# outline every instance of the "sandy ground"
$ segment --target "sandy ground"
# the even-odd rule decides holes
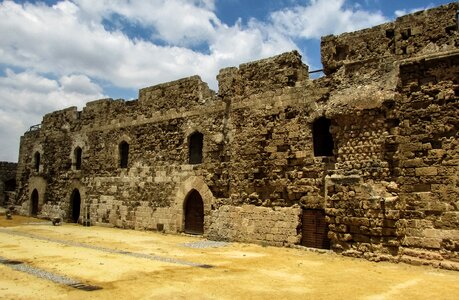
[[[18,271],[5,264],[0,264],[0,299],[7,299],[299,299],[459,299],[459,272],[448,271],[402,264],[374,263],[363,260],[343,257],[332,253],[317,253],[300,249],[279,248],[237,243],[231,243],[214,248],[192,248],[184,246],[185,243],[206,241],[198,237],[182,235],[166,235],[154,232],[146,232],[99,227],[84,227],[74,224],[65,224],[61,226],[52,226],[50,222],[17,216],[12,221],[0,216],[0,256],[7,259],[20,261],[34,267],[71,278],[86,284],[98,286],[103,289],[92,291],[84,291]],[[57,240],[156,256],[181,262],[212,265],[212,268],[204,268],[177,263],[131,256],[62,243]],[[25,236],[20,233],[27,233],[33,236]]]

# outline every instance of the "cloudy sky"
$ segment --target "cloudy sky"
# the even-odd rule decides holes
[[[134,0],[10,1],[0,1],[0,161],[17,161],[19,142],[19,137],[32,125],[40,123],[45,113],[71,106],[83,107],[86,102],[104,97],[135,99],[140,88],[197,74],[215,90],[219,89],[215,78],[219,69],[297,49],[311,69],[321,69],[319,44],[321,35],[337,34],[383,23],[410,12],[452,2],[436,0],[196,0]]]

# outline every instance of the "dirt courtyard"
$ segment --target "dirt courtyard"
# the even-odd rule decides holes
[[[52,226],[51,222],[30,218],[15,216],[13,220],[7,220],[1,215],[0,224],[0,299],[7,299],[318,299],[459,299],[459,273],[431,268],[389,263],[374,263],[363,260],[344,257],[330,253],[316,253],[302,249],[280,248],[238,243],[219,243],[192,236],[175,235],[100,227],[85,227],[74,224],[65,224],[61,226]]]

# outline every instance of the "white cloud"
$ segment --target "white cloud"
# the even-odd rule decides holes
[[[62,76],[59,80],[61,87],[62,91],[66,93],[74,93],[84,95],[95,95],[93,94],[100,95],[102,92],[102,88],[96,84],[92,82],[87,76],[83,75],[71,75],[69,76]]]
[[[15,73],[12,69],[6,69],[6,77],[0,77],[0,87],[8,87],[16,89],[20,89],[26,87],[29,91],[33,92],[42,93],[46,93],[54,91],[59,86],[56,82],[47,78],[39,76],[36,73],[30,72]]]
[[[408,9],[396,10],[394,13],[396,17],[399,17],[419,11],[424,10],[425,10],[429,9],[433,7],[433,5],[428,5],[430,6],[423,7],[419,7],[407,10]]]
[[[224,24],[216,15],[215,10],[218,3],[214,0],[75,0],[59,2],[51,7],[40,2],[20,4],[10,1],[0,2],[0,65],[10,67],[0,79],[0,127],[1,152],[0,159],[16,160],[17,150],[7,149],[30,125],[40,122],[43,114],[69,106],[83,106],[85,102],[103,97],[106,92],[96,82],[105,82],[118,88],[139,88],[188,76],[198,74],[213,88],[217,88],[215,77],[221,68],[270,56],[298,48],[293,40],[317,38],[324,34],[353,30],[386,21],[379,12],[370,13],[359,8],[346,8],[344,0],[313,0],[305,5],[273,12],[267,22],[252,19],[246,23]],[[154,34],[154,38],[131,39],[122,28],[124,21],[139,28],[149,28]],[[111,20],[115,22],[117,17],[122,19],[120,26],[107,30],[104,26],[104,21]],[[200,46],[207,49],[200,53]]]
[[[310,0],[309,5],[292,7],[272,13],[271,18],[273,25],[287,35],[308,39],[313,38],[319,38],[324,35],[331,34],[338,34],[344,32],[353,31],[364,28],[373,26],[387,21],[381,12],[370,12],[356,8],[353,9],[345,7],[345,0]]]
[[[215,89],[216,87],[215,77],[221,67],[267,56],[296,48],[295,44],[288,38],[278,34],[271,26],[272,32],[262,28],[267,25],[254,23],[246,29],[239,24],[229,26],[221,23],[209,9],[212,5],[212,1],[196,1],[201,5],[191,6],[192,2],[178,1],[117,1],[108,6],[103,1],[93,1],[79,0],[74,2],[60,2],[52,7],[28,4],[22,6],[13,2],[0,3],[0,47],[1,51],[0,63],[31,69],[37,72],[51,73],[61,76],[71,73],[78,73],[110,82],[119,87],[138,88],[199,73]],[[100,22],[114,12],[146,24],[154,24],[160,35],[169,42],[170,46],[161,46],[145,40],[132,40],[119,31],[111,32],[106,31]],[[203,54],[183,46],[183,40],[205,41],[209,46],[210,54]],[[155,10],[152,3],[159,5]]]
[[[214,1],[159,0],[146,1],[142,0],[133,0],[129,1],[117,0],[102,0],[98,1],[88,0],[75,0],[80,8],[79,14],[85,19],[94,20],[110,19],[113,13],[124,17],[132,22],[136,22],[144,27],[153,26],[158,33],[157,37],[170,43],[182,45],[191,45],[211,39],[216,33],[216,27],[221,25],[220,21],[212,10],[214,9]]]
[[[106,97],[102,92],[101,88],[84,75],[74,75],[64,76],[58,80],[49,79],[32,71],[16,72],[8,69],[5,76],[0,77],[0,150],[0,160],[15,161],[18,155],[19,138],[32,125],[40,123],[44,114],[57,110],[72,106],[77,106],[81,109],[87,101]]]

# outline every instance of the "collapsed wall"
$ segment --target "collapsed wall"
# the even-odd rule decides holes
[[[278,246],[300,244],[308,247],[329,248],[341,254],[377,260],[403,261],[459,270],[458,135],[458,36],[456,12],[458,4],[452,4],[396,19],[397,21],[353,33],[324,37],[322,41],[322,59],[326,76],[312,81],[308,76],[308,69],[296,51],[222,70],[218,74],[219,90],[217,94],[196,76],[141,89],[137,101],[103,99],[90,102],[80,112],[74,107],[46,115],[40,128],[26,133],[21,139],[18,173],[17,202],[23,213],[46,218],[59,215],[70,221],[116,227],[202,234],[212,239],[263,243]]]

